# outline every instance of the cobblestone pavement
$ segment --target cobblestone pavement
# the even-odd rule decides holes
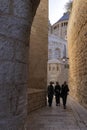
[[[68,97],[67,104],[67,108],[65,109],[63,109],[62,102],[61,100],[61,104],[60,106],[56,106],[55,103],[55,97],[52,105],[52,107],[47,106],[41,109],[31,113],[28,118],[28,123],[27,130],[87,130],[87,109],[83,108],[80,104],[76,102],[70,97]]]

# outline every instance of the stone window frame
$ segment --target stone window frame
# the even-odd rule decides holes
[[[56,52],[57,50],[59,53],[59,57],[58,55],[57,59],[61,57],[61,52],[60,48],[57,47],[55,50],[55,57],[57,55]]]

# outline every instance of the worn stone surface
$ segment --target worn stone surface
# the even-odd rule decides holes
[[[15,51],[16,57],[15,57],[17,61],[21,62],[25,64],[25,63],[29,63],[28,62],[27,58],[28,59],[29,50],[28,46],[25,46],[27,45],[21,42],[16,42],[15,45],[15,49],[16,47]]]
[[[36,9],[39,3],[39,0],[35,0],[34,2],[36,3],[32,3],[31,0],[0,0],[0,130],[24,130],[24,127],[27,115],[27,96],[28,76],[28,63],[29,57],[28,59],[29,43],[29,38],[31,27],[33,17],[36,11]],[[34,4],[37,3],[36,5]]]
[[[18,83],[27,83],[27,75],[28,65],[20,63],[16,63],[15,66],[15,82]]]
[[[0,60],[12,60],[14,57],[14,51],[15,45],[13,41],[13,40],[5,38],[7,37],[1,36],[0,36]]]
[[[10,61],[6,62],[8,61],[0,63],[0,84],[10,83],[9,82],[11,83],[14,82],[14,72],[15,64],[12,62],[8,62]]]
[[[44,106],[46,101],[46,94],[47,78],[47,54],[48,48],[47,50],[48,46],[48,1],[41,0],[40,4],[37,10],[36,15],[34,19],[34,21],[32,25],[30,40],[30,45],[29,62],[29,88],[36,89],[39,91],[38,89],[40,89],[44,90],[43,93],[42,92],[32,93],[32,96],[29,92],[28,97],[29,101],[28,99],[28,106],[29,110],[27,111],[31,111],[41,107],[42,106]],[[41,94],[43,95],[41,97]],[[45,97],[42,98],[42,97],[43,96]],[[37,96],[37,100],[36,98]]]
[[[2,35],[7,35],[5,36],[10,37],[16,39],[21,40],[25,42],[28,41],[29,37],[29,33],[31,24],[31,21],[29,25],[29,23],[30,22],[24,19],[21,19],[17,17],[17,18],[13,16],[7,17],[9,16],[1,16],[0,19],[0,29],[1,27],[0,32]]]
[[[70,18],[68,29],[68,42],[69,58],[70,65],[69,74],[69,83],[71,95],[76,99],[82,104],[86,107],[87,107],[87,1],[85,0],[74,0],[72,12]]]
[[[46,105],[46,95],[44,89],[43,90],[41,89],[29,89],[28,92],[28,114],[29,116],[30,112],[34,111],[43,107]]]
[[[32,25],[30,41],[30,45],[29,62],[29,82],[30,88],[34,88],[39,89],[39,88],[44,89],[46,88],[47,80],[47,54],[48,48],[47,50],[48,46],[48,12],[47,14],[48,9],[48,5],[47,3],[48,1],[41,0],[40,6],[39,6],[37,11],[36,14],[36,18],[35,16],[34,21]]]
[[[24,0],[13,0],[13,7],[15,8],[13,9],[14,13],[16,16],[23,17],[23,18],[28,18],[31,17],[32,18],[32,13],[31,13],[32,12],[32,8],[31,7],[32,7],[32,4],[30,0],[25,0],[25,1]],[[32,21],[32,19],[30,19]],[[25,1],[26,1],[26,2]]]
[[[0,0],[0,14],[3,13],[9,13],[9,4],[10,4],[9,0]]]
[[[56,106],[55,99],[55,97],[52,105],[52,107],[47,106],[34,112],[30,113],[27,121],[27,130],[86,130],[87,128],[87,110],[84,108],[78,103],[70,97],[68,97],[67,103],[67,107],[68,108],[64,109],[63,110],[62,101],[61,99],[61,104],[60,106]]]

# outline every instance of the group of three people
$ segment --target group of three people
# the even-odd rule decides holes
[[[48,102],[50,107],[51,107],[54,94],[55,94],[56,104],[56,106],[60,105],[60,96],[62,98],[64,109],[66,109],[66,105],[67,97],[69,90],[68,86],[66,81],[65,80],[64,85],[63,83],[61,87],[57,81],[55,87],[53,87],[53,82],[50,82],[50,85],[48,87]]]

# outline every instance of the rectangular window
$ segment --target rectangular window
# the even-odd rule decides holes
[[[55,25],[54,29],[58,28],[56,27]]]

